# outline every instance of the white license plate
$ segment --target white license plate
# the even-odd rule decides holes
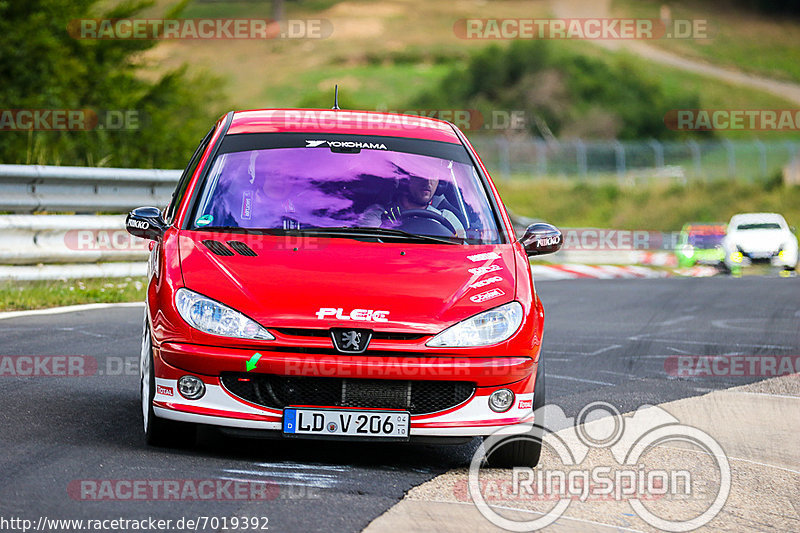
[[[410,413],[402,411],[380,411],[370,410],[366,411],[343,409],[285,408],[283,415],[283,432],[288,435],[327,437],[332,436],[401,439],[406,441],[409,437]]]

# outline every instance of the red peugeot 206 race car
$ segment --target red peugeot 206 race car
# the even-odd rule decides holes
[[[540,352],[544,313],[532,281],[528,256],[554,252],[561,246],[561,233],[548,223],[533,224],[519,240],[486,169],[463,134],[449,122],[406,115],[338,110],[259,110],[227,113],[207,134],[192,157],[166,210],[146,206],[132,211],[125,222],[130,234],[152,240],[141,359],[141,401],[146,441],[159,446],[193,442],[197,424],[216,425],[228,434],[302,438],[459,443],[504,428],[508,434],[535,435],[534,410],[544,404],[544,372]],[[499,465],[536,465],[541,450],[538,439],[517,438],[490,454],[490,461]]]

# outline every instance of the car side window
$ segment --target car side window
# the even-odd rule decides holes
[[[171,224],[173,221],[178,208],[185,194],[192,177],[213,135],[215,128],[211,128],[195,151],[180,178],[167,208],[164,217],[167,223]]]

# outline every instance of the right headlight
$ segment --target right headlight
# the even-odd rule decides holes
[[[179,288],[175,294],[175,303],[181,317],[191,326],[201,331],[212,334],[229,337],[264,340],[274,340],[274,336],[269,333],[265,328],[243,314],[210,298],[185,288]]]
[[[519,302],[514,301],[481,313],[456,324],[444,330],[425,344],[430,347],[472,347],[493,345],[506,340],[516,332],[523,320],[523,308]]]

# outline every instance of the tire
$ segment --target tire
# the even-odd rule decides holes
[[[506,468],[521,467],[534,467],[538,465],[540,459],[544,429],[544,410],[546,391],[545,382],[544,360],[540,354],[539,364],[537,370],[534,388],[534,396],[533,409],[536,414],[535,423],[530,432],[526,434],[513,436],[501,441],[490,450],[487,450],[487,462],[492,467]]]
[[[173,421],[157,417],[154,412],[152,402],[155,395],[155,380],[152,342],[146,317],[145,320],[140,358],[140,398],[142,421],[146,445],[152,446],[181,448],[194,444],[196,436],[196,426],[192,424]]]

